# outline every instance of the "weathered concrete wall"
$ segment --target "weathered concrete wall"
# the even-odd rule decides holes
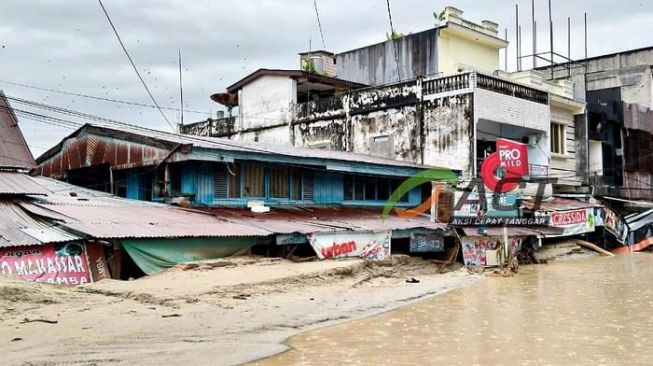
[[[347,140],[346,136],[347,132],[346,122],[344,118],[339,119],[331,119],[300,123],[293,126],[294,134],[293,138],[295,146],[299,146],[311,148],[323,148],[331,150],[347,151]]]
[[[472,93],[460,95],[427,101],[422,104],[423,121],[425,130],[424,163],[429,165],[449,168],[455,170],[460,170],[465,177],[473,176],[474,140],[473,105],[474,97]]]
[[[374,155],[393,159],[420,163],[421,158],[420,147],[419,122],[417,118],[417,106],[413,104],[402,107],[351,116],[351,122],[353,151],[358,153]]]
[[[290,137],[291,135],[289,125],[281,125],[272,127],[236,133],[232,135],[224,136],[226,138],[237,140],[259,142],[274,144],[286,145],[290,145]]]
[[[180,133],[185,134],[203,136],[220,136],[233,134],[235,131],[235,124],[238,117],[225,117],[227,118],[215,119],[208,119],[204,121],[184,125],[180,126]]]
[[[618,87],[622,87],[622,100],[628,103],[634,103],[653,108],[653,92],[651,76],[651,66],[653,66],[653,46],[645,49],[640,49],[591,58],[587,60],[587,91]],[[572,78],[579,88],[583,86],[582,77],[585,72],[585,61],[579,59],[571,70]],[[554,78],[567,78],[567,70],[559,66],[554,73]],[[548,68],[542,68],[546,76],[550,78],[550,72]]]
[[[244,86],[240,92],[239,101],[239,113],[238,130],[248,129],[277,124],[290,121],[291,112],[291,105],[296,102],[296,81],[288,77],[267,75],[259,78]]]
[[[439,27],[422,32],[408,35],[396,40],[385,42],[341,53],[336,55],[336,68],[338,78],[370,85],[382,85],[421,76],[436,74],[438,70],[438,62],[437,48]]]

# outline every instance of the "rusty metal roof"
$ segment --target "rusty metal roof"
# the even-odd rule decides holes
[[[386,230],[398,230],[419,228],[436,229],[446,229],[448,224],[440,223],[431,223],[427,217],[420,216],[410,219],[405,219],[392,215],[385,219],[381,219],[381,210],[343,207],[303,207],[273,208],[269,213],[256,213],[243,209],[205,209],[219,217],[224,217],[231,221],[259,227],[277,234],[286,234],[297,233],[306,234],[318,232],[354,231],[368,232]]]
[[[0,89],[0,168],[14,168],[29,169],[35,167],[36,163],[32,154],[28,147],[23,135],[18,125],[18,121],[10,105],[3,92]]]
[[[508,227],[508,236],[530,236],[543,237],[551,235],[559,235],[563,233],[563,228],[547,227]],[[482,236],[503,236],[503,227],[485,227],[485,234],[478,234],[478,227],[461,227],[465,236],[479,237]]]
[[[275,155],[298,158],[297,162],[301,164],[303,159],[322,159],[325,164],[350,163],[359,163],[384,167],[419,169],[418,170],[429,168],[426,166],[409,162],[349,152],[307,148],[248,141],[240,141],[221,138],[180,134],[127,125],[121,126],[98,123],[84,125],[67,137],[60,143],[37,158],[38,163],[41,164],[62,151],[65,141],[87,132],[118,139],[132,140],[155,145],[167,145],[167,147],[191,146],[197,148],[220,151],[226,153],[246,153],[253,160],[257,160],[256,156],[269,158]]]
[[[539,206],[538,211],[565,211],[583,209],[594,207],[602,207],[601,203],[589,203],[571,199],[559,198],[555,198],[548,201],[542,201]],[[522,206],[528,209],[532,210],[535,206],[535,200],[522,200]]]
[[[32,177],[24,173],[13,171],[0,171],[0,195],[43,195],[47,194],[47,190],[36,182]]]
[[[38,219],[30,215],[21,208],[19,203],[26,199],[19,200],[0,200],[0,247],[7,247],[37,245],[78,240],[81,238],[43,220]]]
[[[61,226],[97,239],[122,238],[147,238],[249,236],[262,236],[271,235],[269,231],[220,219],[202,212],[161,204],[120,198],[108,194],[74,186],[47,178],[35,177],[33,178],[51,193],[44,197],[35,197],[29,202],[25,201],[20,203],[21,207],[32,214],[59,221]]]
[[[35,177],[38,182],[50,192],[46,197],[35,197],[30,201],[20,202],[21,207],[32,214],[59,221],[61,226],[94,238],[147,238],[251,236],[264,236],[272,234],[263,229],[218,219],[214,216],[204,213],[161,204],[125,199],[59,182],[49,178]]]

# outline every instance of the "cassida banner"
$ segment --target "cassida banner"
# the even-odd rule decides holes
[[[357,257],[368,260],[382,260],[390,257],[390,247],[391,231],[384,231],[373,233],[339,232],[333,233],[315,233],[308,235],[309,242],[319,258],[324,259],[336,258]]]
[[[75,242],[64,244],[51,244],[35,246],[26,246],[0,249],[0,274],[29,281],[66,285],[77,285],[92,282],[93,278],[88,266],[86,246],[82,243]],[[104,263],[104,257],[95,258]]]

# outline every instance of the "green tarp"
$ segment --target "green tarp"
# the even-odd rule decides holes
[[[256,237],[226,237],[222,238],[154,239],[126,239],[121,242],[126,251],[139,268],[145,273],[150,275],[172,267],[179,263],[212,259],[244,254],[256,241]]]

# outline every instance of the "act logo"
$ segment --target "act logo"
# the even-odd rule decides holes
[[[500,194],[509,192],[518,187],[524,176],[529,176],[528,145],[501,138],[496,139],[497,151],[489,155],[481,165],[480,180],[473,179],[469,188],[476,186],[479,197],[478,203],[485,207],[485,188],[494,193]],[[457,175],[452,170],[435,168],[426,170],[406,180],[392,193],[383,210],[382,218],[386,219],[392,209],[400,218],[413,218],[430,210],[433,205],[438,203],[441,187],[438,183],[433,187],[430,197],[416,207],[408,209],[403,209],[395,207],[402,197],[415,187],[434,182],[445,182],[455,185],[457,181]],[[515,205],[502,205],[499,201],[501,195],[494,195],[492,204],[497,210],[510,211],[515,209]],[[478,202],[468,200],[468,196],[474,189],[464,189],[465,194],[455,206],[458,211],[463,204]],[[541,196],[541,191],[539,186],[537,197]]]
[[[495,193],[506,193],[511,191],[518,187],[523,177],[529,175],[528,154],[528,145],[501,138],[497,138],[496,145],[498,150],[490,155],[482,162],[480,175],[485,186],[491,191]]]

